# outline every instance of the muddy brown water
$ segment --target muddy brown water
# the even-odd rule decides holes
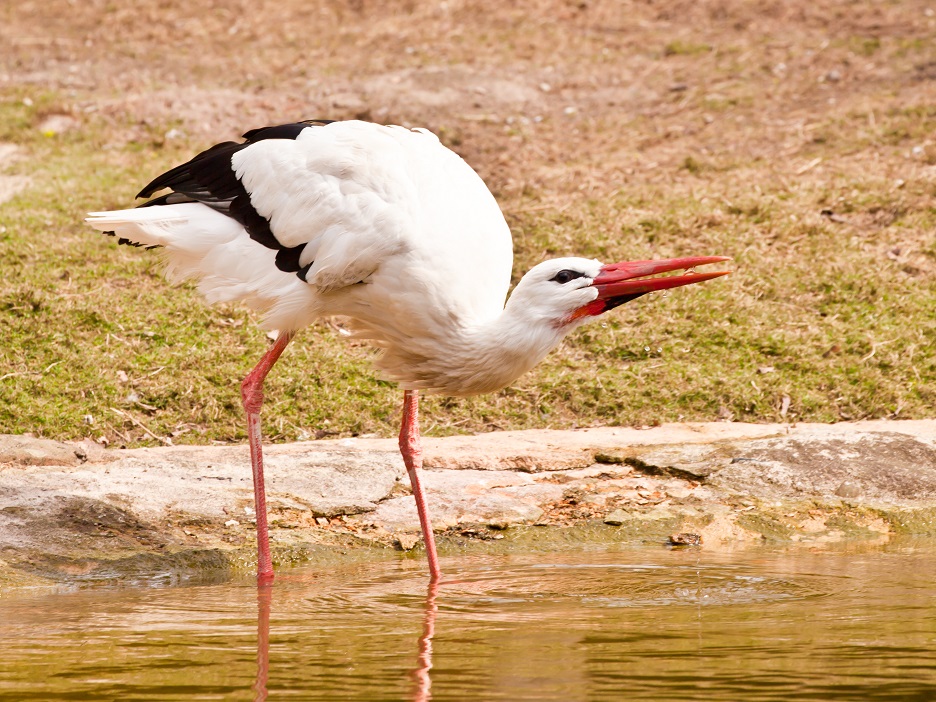
[[[847,544],[816,551],[776,546],[720,554],[697,548],[603,546],[562,553],[463,555],[442,560],[447,577],[436,590],[428,588],[422,562],[406,559],[319,569],[283,569],[272,589],[258,591],[249,578],[178,585],[167,574],[130,585],[82,587],[55,593],[6,592],[0,602],[0,700],[750,700],[936,700],[936,541],[906,540],[885,545]]]

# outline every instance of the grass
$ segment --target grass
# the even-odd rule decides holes
[[[535,370],[501,393],[470,399],[432,398],[425,403],[423,425],[430,434],[506,429],[726,419],[760,422],[932,417],[936,399],[936,253],[933,166],[934,89],[912,77],[933,60],[929,34],[877,38],[862,30],[846,31],[822,50],[808,25],[788,25],[784,48],[756,32],[739,34],[718,18],[676,38],[648,14],[646,42],[612,46],[611,35],[584,21],[579,7],[555,23],[524,24],[513,14],[462,18],[462,31],[448,54],[419,38],[441,20],[430,14],[406,27],[416,51],[394,59],[414,71],[424,62],[467,66],[462,55],[485,36],[510,37],[512,47],[493,41],[484,62],[516,60],[528,83],[541,85],[541,104],[506,120],[491,109],[413,108],[392,102],[393,120],[430,124],[479,170],[500,199],[515,237],[515,277],[544,257],[574,253],[608,260],[700,254],[732,255],[734,275],[699,286],[641,298],[578,332]],[[269,343],[241,307],[205,307],[191,286],[168,287],[155,253],[117,246],[80,223],[87,210],[126,207],[143,182],[211,143],[191,114],[174,109],[97,109],[110,98],[100,89],[37,88],[14,80],[0,86],[0,142],[17,144],[22,158],[5,166],[4,175],[29,177],[29,186],[0,208],[0,431],[63,439],[102,438],[115,445],[244,441],[238,383]],[[342,340],[334,323],[328,319],[302,334],[268,380],[265,428],[271,440],[395,433],[400,392],[373,374],[368,348]],[[376,34],[352,28],[340,41],[381,48],[398,25],[386,16]],[[633,69],[625,90],[650,74],[654,81],[617,103],[607,64]],[[263,84],[286,106],[291,77],[247,75],[241,87]],[[840,64],[854,72],[870,63],[884,77],[855,82],[847,70],[834,85],[823,77]],[[322,75],[349,76],[356,69],[320,55]],[[68,115],[78,126],[58,133],[42,127],[50,115]],[[537,73],[524,62],[551,50],[552,72]],[[195,80],[211,95],[216,72],[201,68]],[[255,126],[231,116],[226,128]],[[230,71],[218,83],[231,90]],[[888,5],[889,13],[914,9]]]

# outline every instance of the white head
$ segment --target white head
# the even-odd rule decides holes
[[[563,335],[588,319],[588,315],[577,312],[597,300],[599,291],[592,284],[600,273],[603,265],[600,261],[574,257],[549,260],[538,264],[525,274],[514,289],[507,303],[507,308],[514,320],[521,320],[531,327],[545,326],[555,331],[561,330]]]
[[[697,266],[729,260],[725,257],[693,257],[676,259],[629,261],[604,265],[598,260],[570,257],[546,261],[535,266],[520,280],[508,302],[507,308],[518,307],[510,313],[534,323],[545,323],[567,331],[592,317],[653,291],[662,290],[708,280],[729,273],[724,271],[697,274],[692,269]],[[689,271],[686,275],[652,278],[647,276],[683,269]]]
[[[699,274],[692,271],[684,275],[653,278],[647,276],[728,260],[724,257],[695,257],[650,261],[628,261],[605,265],[596,260],[571,257],[550,260],[536,265],[520,280],[508,301],[505,312],[515,330],[514,337],[524,336],[534,356],[542,357],[570,331],[592,318],[649,292],[690,284],[725,275],[727,271]]]

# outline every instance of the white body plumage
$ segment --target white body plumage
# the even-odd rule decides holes
[[[588,287],[562,301],[524,292],[521,283],[506,314],[504,307],[512,266],[512,236],[497,203],[477,173],[428,131],[351,121],[304,127],[294,138],[266,138],[244,146],[230,157],[230,168],[282,248],[302,247],[298,264],[307,267],[304,278],[276,266],[277,251],[252,238],[245,227],[213,203],[186,201],[89,215],[90,225],[136,244],[163,247],[171,280],[195,279],[209,303],[239,301],[263,313],[266,328],[293,332],[323,315],[347,315],[357,335],[383,349],[375,364],[386,376],[407,388],[461,395],[489,392],[503,387],[537,363],[581,319],[558,325],[557,316],[596,298],[596,291]],[[560,269],[577,266],[596,277],[601,263],[584,259],[548,261],[535,279],[548,290],[548,279]]]

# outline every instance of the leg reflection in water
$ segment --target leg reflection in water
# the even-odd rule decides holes
[[[416,686],[413,698],[415,702],[426,702],[431,699],[431,684],[430,671],[432,667],[432,640],[434,635],[435,619],[438,607],[436,601],[440,583],[438,579],[433,579],[428,586],[425,608],[423,631],[419,639],[419,649],[418,664],[412,673]]]
[[[270,621],[272,594],[273,587],[272,583],[257,585],[257,603],[258,607],[257,630],[257,670],[255,682],[252,688],[255,694],[253,702],[264,702],[267,698],[267,685],[269,670],[269,641]]]
[[[436,602],[440,581],[432,580],[428,586],[424,609],[423,630],[418,642],[418,654],[417,665],[410,674],[415,682],[413,698],[414,702],[428,702],[431,698],[432,643],[438,606]],[[269,673],[270,624],[273,583],[257,585],[257,665],[255,682],[252,688],[254,692],[254,702],[266,702],[268,695],[267,688]]]

